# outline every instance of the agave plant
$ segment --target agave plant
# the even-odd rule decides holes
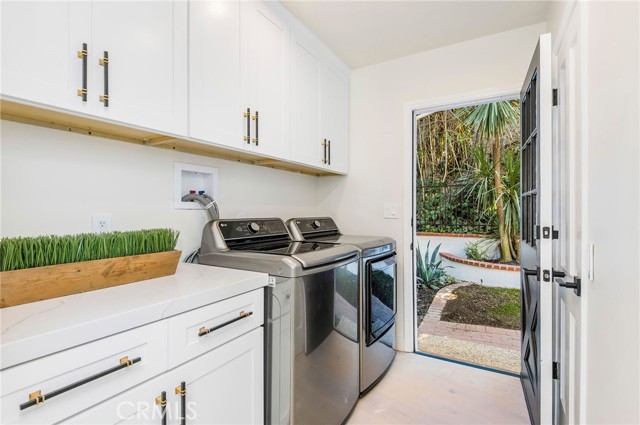
[[[441,244],[437,245],[430,257],[430,241],[428,241],[426,251],[423,258],[419,245],[418,244],[416,253],[417,267],[417,283],[424,287],[428,287],[432,289],[437,289],[443,286],[445,275],[446,277],[445,269],[450,266],[442,267],[442,260],[438,260],[438,254]]]

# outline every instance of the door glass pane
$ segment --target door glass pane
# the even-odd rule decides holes
[[[370,334],[375,338],[385,331],[392,322],[395,314],[395,291],[396,269],[395,256],[378,262],[370,262],[368,267],[370,291]]]

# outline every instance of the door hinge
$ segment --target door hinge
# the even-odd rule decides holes
[[[546,227],[542,227],[542,238],[545,239],[558,239],[559,235],[559,232],[552,227],[544,226]],[[540,240],[540,226],[536,225],[535,231],[536,235],[536,239]]]
[[[559,379],[559,363],[557,362],[553,362],[552,365],[552,378],[556,380]]]
[[[552,91],[552,104],[553,106],[557,106],[558,104],[558,89],[556,88],[555,87]]]
[[[413,241],[410,245],[410,249],[412,252],[414,248],[413,247]]]

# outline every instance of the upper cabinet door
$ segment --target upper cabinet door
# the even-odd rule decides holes
[[[289,26],[285,19],[279,16],[263,2],[241,2],[241,15],[242,89],[244,102],[243,107],[251,109],[251,143],[260,154],[286,159],[289,155],[289,135],[288,131],[289,111]]]
[[[301,36],[295,35],[291,41],[291,159],[295,161],[315,166],[324,166],[322,135],[320,129],[320,101],[322,70],[322,58],[318,51],[311,42],[306,40]]]
[[[90,44],[90,3],[74,1],[44,1],[38,2],[16,1],[3,1],[1,5],[1,32],[2,36],[1,51],[1,91],[3,95],[67,109],[84,109],[87,104],[77,92],[83,88],[83,61],[90,58],[77,54],[83,50],[83,43]]]
[[[188,5],[184,0],[164,1],[92,1],[92,45],[90,49],[94,93],[90,94],[90,101],[95,102],[94,113],[99,116],[156,130],[181,135],[187,135],[187,71]],[[99,64],[99,59],[105,58],[105,51],[108,55],[108,63]],[[108,107],[103,96],[101,103],[99,96],[108,94]]]
[[[236,1],[204,1],[194,0],[189,3],[189,131],[190,137],[213,143],[236,147],[245,146],[242,130],[246,128],[246,122],[243,116],[247,106],[241,106],[240,98],[240,3]]]
[[[348,173],[348,106],[349,86],[348,75],[340,72],[337,68],[327,66],[323,69],[322,88],[322,96],[321,100],[322,104],[321,114],[322,120],[322,137],[327,139],[328,147],[327,168],[337,172],[344,173]]]

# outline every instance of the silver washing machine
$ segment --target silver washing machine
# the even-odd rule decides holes
[[[293,241],[280,218],[261,219],[212,220],[205,226],[199,260],[203,264],[268,273],[272,287],[266,291],[265,348],[265,424],[338,424],[344,422],[357,402],[359,394],[358,377],[359,352],[358,337],[358,308],[359,260],[357,247],[346,245]]]

